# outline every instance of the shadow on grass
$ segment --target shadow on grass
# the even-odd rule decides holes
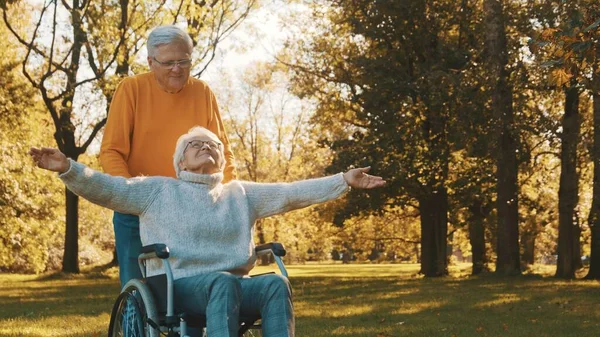
[[[75,315],[82,316],[95,316],[104,312],[109,314],[113,304],[119,292],[119,286],[117,280],[95,273],[74,275],[58,273],[18,282],[7,282],[0,287],[0,319],[7,319],[29,317],[41,318],[46,317]]]
[[[79,273],[74,273],[56,272],[43,275],[39,276],[34,279],[28,280],[28,282],[48,281],[53,280],[62,280],[77,279],[81,280],[86,279],[91,280],[100,279],[104,279],[108,280],[118,277],[118,267],[112,263],[96,266],[83,270]]]
[[[529,276],[508,278],[491,275],[461,279],[443,278],[439,279],[361,278],[344,278],[314,277],[293,279],[297,312],[298,336],[305,336],[483,336],[597,336],[600,318],[600,312],[594,309],[600,298],[600,286],[599,282],[573,281],[563,281],[555,279]]]
[[[501,277],[492,274],[476,277],[428,279],[417,277],[402,266],[355,266],[306,266],[297,268],[299,273],[291,277],[297,321],[297,336],[322,337],[328,336],[411,337],[531,336],[592,337],[600,330],[600,313],[595,309],[600,299],[600,283],[596,281],[567,281],[537,276]],[[71,322],[75,320],[94,325],[93,333],[72,333],[68,336],[103,336],[113,303],[119,291],[118,279],[106,276],[103,270],[80,275],[53,274],[37,278],[0,275],[0,323],[14,328],[8,336],[54,336],[55,321]],[[47,333],[23,333],[22,326],[47,325]]]

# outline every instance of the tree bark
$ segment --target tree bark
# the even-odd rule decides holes
[[[73,33],[74,37],[73,41],[71,57],[70,70],[66,75],[67,79],[64,98],[62,99],[59,118],[59,126],[55,134],[55,138],[60,149],[67,157],[77,160],[82,151],[76,144],[75,133],[75,127],[70,119],[73,112],[73,104],[81,55],[81,50],[86,38],[82,26],[81,15],[79,9],[79,1],[74,0],[72,4],[73,8],[71,12]],[[78,246],[78,205],[79,197],[66,189],[66,220],[65,241],[62,272],[79,273]]]
[[[537,233],[534,229],[529,229],[531,230],[526,230],[522,231],[521,238],[521,244],[523,252],[522,257],[522,262],[528,265],[533,265],[535,262],[535,244]],[[534,219],[529,219],[535,223],[535,217]],[[535,227],[535,224],[530,225]]]
[[[79,273],[78,244],[78,205],[79,197],[69,190],[65,188],[66,198],[66,225],[64,250],[62,271],[68,273]]]
[[[117,58],[117,65],[115,73],[121,76],[127,76],[130,68],[129,61],[130,54],[129,56],[130,49],[127,46],[125,41],[119,48],[119,58]],[[128,8],[129,0],[120,0],[121,18],[119,24],[120,34],[124,34],[128,27]],[[111,96],[107,101],[107,105],[109,105],[112,98],[112,91]],[[124,40],[124,37],[121,38]]]
[[[448,206],[447,191],[445,187],[441,187],[420,198],[419,203],[421,227],[421,268],[420,273],[427,277],[434,277],[443,276],[448,274],[447,249],[447,238]]]
[[[590,268],[585,278],[600,280],[600,74],[596,73],[593,80],[593,118],[594,124],[593,133],[594,141],[593,143],[592,158],[594,165],[593,192],[592,204],[588,221],[591,232],[591,241]],[[596,51],[598,52],[597,46]]]
[[[579,140],[580,127],[579,104],[579,91],[574,84],[565,90],[565,111],[562,124],[563,130],[561,137],[561,169],[559,193],[559,230],[557,254],[558,254],[557,267],[555,276],[568,279],[575,278],[575,272],[579,265],[577,260],[580,260],[578,243],[579,239],[579,225],[577,219],[576,209],[578,201],[577,147]]]
[[[469,208],[471,214],[469,224],[469,240],[472,252],[472,275],[477,275],[488,269],[486,266],[487,260],[485,246],[485,220],[489,213],[486,207],[483,206],[483,202],[480,200],[475,200]]]
[[[262,219],[260,219],[256,221],[255,225],[256,235],[258,239],[258,245],[267,243],[266,242],[264,232],[263,223],[264,223]],[[263,255],[258,259],[260,260],[259,264],[262,265],[267,265],[271,263],[273,259],[271,255]]]
[[[496,146],[497,208],[498,219],[497,232],[497,253],[496,272],[505,275],[521,275],[520,264],[518,228],[518,165],[516,156],[518,137],[518,133],[514,128],[513,115],[512,88],[509,82],[508,55],[502,3],[498,0],[484,0],[484,8],[486,15],[486,39],[485,43],[487,60],[491,78],[496,80],[492,87],[491,107],[496,125]]]

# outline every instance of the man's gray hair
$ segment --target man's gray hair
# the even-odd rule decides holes
[[[157,48],[162,45],[169,44],[175,42],[181,42],[186,43],[191,51],[193,47],[193,43],[191,38],[188,33],[184,31],[178,27],[174,25],[164,25],[156,28],[151,32],[148,38],[147,44],[147,48],[148,56],[153,57]]]
[[[184,151],[190,140],[196,137],[201,137],[203,136],[222,144],[218,136],[211,131],[203,127],[199,126],[195,126],[190,129],[187,133],[180,136],[177,141],[173,159],[174,169],[175,167],[176,176],[179,178],[181,170],[179,164],[183,161],[184,157]],[[219,149],[221,156],[220,170],[222,171],[225,165],[224,150],[224,145],[220,145]]]

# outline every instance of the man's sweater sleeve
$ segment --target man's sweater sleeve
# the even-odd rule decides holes
[[[133,109],[134,104],[131,92],[131,80],[125,78],[118,86],[112,99],[102,141],[99,159],[104,172],[114,176],[131,177],[127,163],[131,150],[131,144],[130,135],[133,129]]]
[[[161,187],[156,178],[142,177],[132,178],[116,177],[101,173],[73,160],[69,159],[70,167],[68,171],[59,175],[60,179],[64,182],[68,189],[74,193],[98,205],[123,213],[136,215],[140,215],[152,201]]]
[[[339,197],[349,190],[349,186],[344,179],[342,173],[332,176],[321,178],[305,180],[289,183],[263,183],[241,182],[246,192],[250,208],[254,210],[256,218],[262,218],[289,211],[332,200]]]

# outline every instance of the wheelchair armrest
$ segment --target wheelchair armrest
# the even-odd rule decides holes
[[[140,254],[138,257],[138,262],[143,279],[146,278],[146,260],[154,258],[159,258],[162,260],[162,264],[165,271],[167,292],[167,302],[166,311],[167,309],[166,317],[167,321],[176,320],[174,314],[173,293],[174,295],[173,286],[173,276],[169,261],[168,259],[170,254],[169,249],[165,244],[158,243],[144,246],[140,249]]]
[[[169,251],[168,247],[164,244],[153,244],[151,245],[143,246],[140,251],[140,259],[144,259],[155,258],[157,257],[161,259],[165,259],[169,258]]]
[[[267,254],[271,251],[275,256],[279,256],[282,257],[286,255],[286,251],[284,247],[281,243],[277,242],[270,242],[272,243],[268,243],[256,246],[255,249],[256,254],[259,256]]]

